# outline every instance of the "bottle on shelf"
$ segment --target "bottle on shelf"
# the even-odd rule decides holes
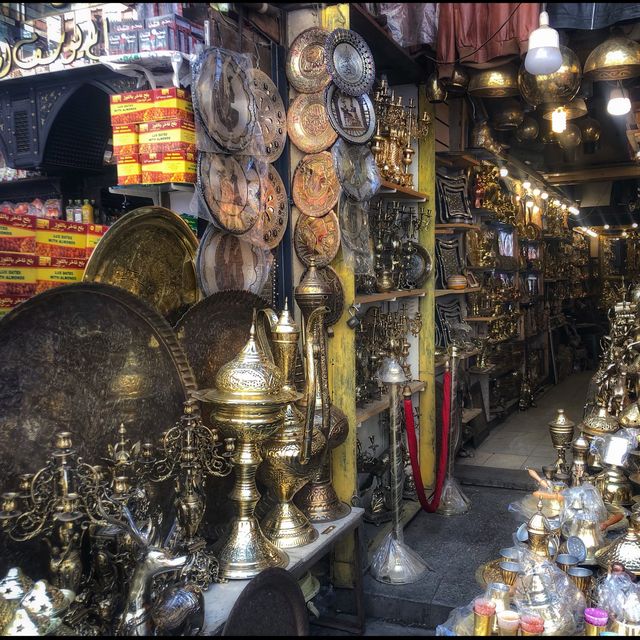
[[[94,223],[94,207],[90,204],[89,199],[85,199],[81,209],[82,213],[82,223]]]
[[[80,201],[79,199],[75,201],[74,208],[74,222],[82,222],[82,208],[81,199]]]
[[[65,217],[67,221],[72,222],[74,221],[74,204],[73,200],[69,199],[66,206],[65,211]]]

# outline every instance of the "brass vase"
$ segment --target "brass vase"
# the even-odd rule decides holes
[[[286,389],[282,373],[268,358],[255,341],[255,321],[251,328],[249,341],[236,357],[221,368],[216,376],[215,388],[198,393],[196,397],[212,408],[211,418],[214,423],[236,438],[236,445],[232,458],[235,469],[235,485],[230,495],[231,500],[236,504],[237,514],[231,522],[231,534],[219,553],[220,577],[228,579],[251,579],[268,567],[284,567],[288,562],[288,556],[265,537],[254,514],[255,507],[260,497],[255,481],[256,471],[262,459],[258,446],[282,427],[287,404],[298,399],[299,395]]]
[[[261,528],[268,539],[280,548],[290,548],[306,545],[316,540],[319,534],[301,510],[292,503],[293,497],[310,479],[318,471],[326,444],[325,436],[312,422],[305,424],[305,416],[293,401],[286,408],[283,425],[263,446],[264,463],[259,469],[259,477],[267,485],[277,498],[277,503],[261,521]],[[285,388],[295,394],[294,376],[299,329],[293,320],[286,304],[280,318],[272,317],[272,341],[274,349],[274,361],[285,379]],[[307,375],[307,383],[315,391],[315,375]],[[312,316],[311,321],[323,322],[324,311]]]

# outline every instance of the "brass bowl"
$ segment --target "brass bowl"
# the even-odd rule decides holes
[[[519,92],[517,81],[518,70],[512,65],[506,65],[499,68],[480,70],[474,73],[469,81],[468,90],[469,94],[478,97],[489,98],[493,98],[517,96]]]
[[[469,84],[469,75],[466,69],[460,66],[456,65],[453,69],[450,78],[443,78],[441,81],[443,88],[449,93],[457,95],[461,95],[466,91]]]
[[[500,107],[495,111],[492,119],[492,123],[495,129],[499,131],[510,130],[515,129],[523,123],[524,119],[524,114],[521,103],[514,99],[509,99],[500,105]]]
[[[580,61],[577,55],[570,49],[561,45],[560,49],[562,56],[562,64],[559,70],[552,74],[533,75],[527,72],[523,62],[518,73],[518,86],[521,93],[526,102],[534,106],[550,102],[560,102],[565,103],[574,98],[579,89],[582,76]]]
[[[428,78],[426,86],[426,94],[427,100],[431,103],[443,103],[447,98],[447,93],[439,79],[437,72],[433,72]]]
[[[596,142],[600,139],[601,133],[601,125],[596,119],[590,117],[582,119],[578,124],[582,133],[582,139],[584,143]]]
[[[622,80],[640,75],[640,44],[624,36],[615,36],[608,39],[596,47],[589,55],[585,63],[584,76],[592,80],[600,81],[604,80],[611,81]]]
[[[539,131],[539,127],[538,123],[533,117],[525,116],[524,120],[518,127],[516,131],[516,137],[520,142],[534,140],[538,137]]]

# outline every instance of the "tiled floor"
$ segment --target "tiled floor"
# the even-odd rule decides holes
[[[543,465],[554,463],[557,454],[552,446],[547,423],[554,418],[558,408],[564,408],[567,416],[577,423],[582,419],[583,406],[592,372],[588,371],[574,374],[536,399],[537,406],[525,412],[514,412],[502,423],[495,427],[477,450],[470,449],[475,453],[474,457],[458,458],[457,463],[468,465],[507,469],[525,469],[529,467],[540,470]]]

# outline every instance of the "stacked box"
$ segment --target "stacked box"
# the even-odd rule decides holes
[[[17,306],[23,302],[27,301],[31,296],[0,295],[0,319],[5,315],[11,311]]]
[[[195,152],[195,132],[194,123],[186,120],[171,119],[157,122],[140,123],[139,128],[139,154],[162,153],[177,151],[186,151]]]
[[[127,20],[123,21],[109,21],[108,49],[110,55],[120,55],[137,53],[139,50],[139,34],[145,27],[143,20]]]
[[[133,154],[135,155],[119,157],[117,161],[118,185],[125,185],[142,184],[142,168],[139,154]]]
[[[138,129],[139,125],[135,124],[126,124],[122,125],[113,125],[113,155],[117,158],[134,155],[139,153],[139,136]]]
[[[38,259],[38,265],[36,271],[36,282],[35,289],[36,293],[40,293],[54,287],[81,281],[82,280],[87,260],[83,258],[51,257],[44,257],[40,256]]]
[[[193,106],[189,92],[183,89],[172,87],[170,88],[162,88],[153,90],[153,102],[146,113],[144,121],[159,121],[173,119],[178,119],[194,121]]]
[[[36,255],[46,257],[54,257],[77,258],[86,259],[86,231],[84,223],[69,222],[64,220],[42,219],[38,218],[36,225]]]
[[[109,227],[105,225],[91,223],[86,225],[87,229],[86,248],[86,257],[88,260],[96,246],[102,237],[107,231]]]
[[[4,296],[19,297],[24,297],[33,295],[36,290],[36,278],[37,256],[30,254],[2,252],[0,255],[0,295]]]
[[[30,253],[31,254],[35,253],[36,243],[36,218],[30,215],[0,212],[0,252]]]
[[[154,101],[154,90],[147,90],[123,93],[110,96],[110,106],[111,122],[112,126],[138,123],[154,119],[148,116]]]
[[[191,183],[196,183],[196,158],[194,152],[184,151],[176,151],[174,152],[141,154],[142,172],[142,183],[148,184],[172,182]]]
[[[175,28],[168,26],[157,26],[140,31],[138,38],[139,40],[139,52],[152,51],[174,51],[179,50],[178,40]]]

